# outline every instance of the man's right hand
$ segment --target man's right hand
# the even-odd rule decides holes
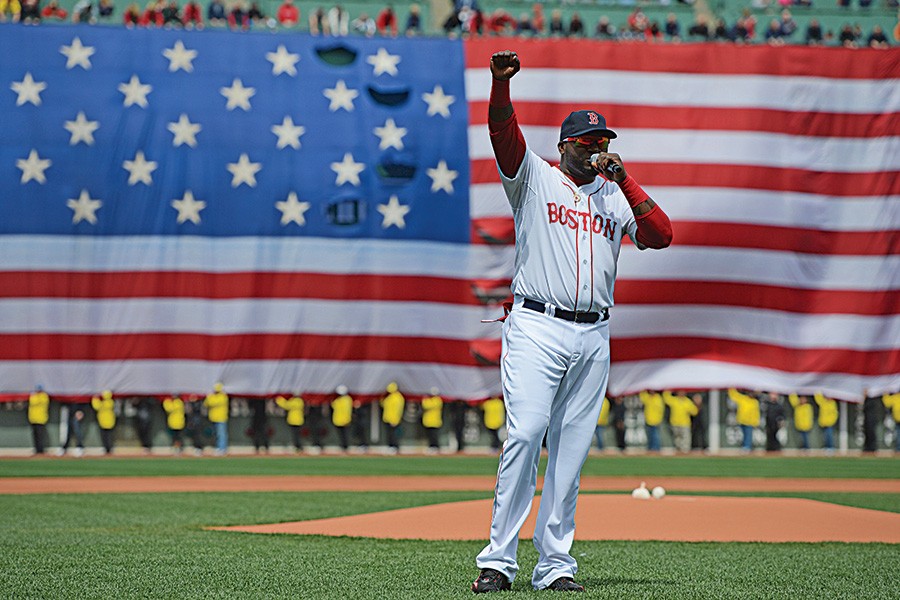
[[[519,59],[516,53],[512,51],[506,50],[492,54],[490,67],[493,78],[499,80],[509,80],[519,71],[521,67]]]

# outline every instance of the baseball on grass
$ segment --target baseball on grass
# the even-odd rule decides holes
[[[651,494],[654,499],[661,499],[667,494],[664,488],[660,486],[655,486],[652,490]]]

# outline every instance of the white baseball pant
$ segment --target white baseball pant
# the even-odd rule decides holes
[[[609,365],[609,322],[575,323],[522,308],[522,299],[517,297],[513,310],[503,324],[501,373],[507,416],[507,438],[500,457],[489,542],[476,559],[477,567],[497,569],[513,581],[518,570],[516,556],[519,532],[530,511],[535,492],[538,466],[543,438],[546,431],[549,457],[533,541],[540,558],[533,572],[532,583],[536,589],[544,588],[559,577],[576,575],[577,563],[569,553],[574,537],[576,505],[581,468],[588,454],[608,381]]]

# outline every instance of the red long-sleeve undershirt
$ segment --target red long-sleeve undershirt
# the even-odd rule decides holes
[[[526,142],[517,122],[516,113],[512,112],[511,116],[502,121],[495,121],[488,117],[488,125],[490,138],[498,164],[502,173],[511,179],[518,171],[526,154]],[[636,239],[647,248],[661,249],[670,245],[673,237],[671,222],[659,205],[654,205],[649,211],[640,215],[636,215],[637,232]],[[629,175],[619,185],[629,205],[633,209],[650,198],[633,178]],[[509,81],[493,80],[489,104],[496,109],[502,109],[510,106]]]

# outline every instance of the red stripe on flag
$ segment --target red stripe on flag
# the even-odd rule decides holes
[[[884,231],[827,231],[798,228],[735,223],[673,222],[673,229],[677,234],[677,244],[681,246],[707,246],[764,249],[821,255],[891,255],[900,253],[900,230]]]
[[[885,256],[900,254],[900,230],[880,231],[827,231],[789,227],[723,222],[701,222],[673,221],[672,226],[675,233],[674,243],[680,246],[700,246],[742,248],[784,251],[818,255]],[[514,244],[514,229],[512,217],[490,217],[472,220],[473,243],[493,245]],[[497,232],[492,236],[484,232]]]
[[[524,69],[558,69],[657,72],[720,75],[763,75],[825,78],[846,80],[900,78],[900,64],[895,50],[857,49],[787,46],[774,51],[766,45],[716,45],[713,50],[708,43],[660,44],[641,42],[620,43],[591,40],[533,40],[517,39],[514,46]],[[509,38],[478,38],[468,40],[464,46],[466,69],[489,69],[491,54],[510,47]],[[597,97],[602,98],[602,90],[597,90]]]
[[[600,102],[598,106],[612,129],[655,129],[771,132],[790,135],[832,137],[879,137],[900,135],[900,117],[897,113],[861,114],[790,111],[754,108],[690,107],[611,104]],[[514,106],[520,126],[560,126],[569,113],[582,107],[576,104],[514,100]],[[487,125],[487,101],[469,102],[470,125]]]
[[[707,360],[743,364],[783,371],[801,373],[845,373],[871,376],[896,374],[900,369],[900,350],[872,350],[868,351],[821,348],[813,349],[791,348],[762,343],[716,338],[662,336],[642,338],[613,338],[611,342],[611,360],[616,363],[638,361],[665,360]]]
[[[815,290],[749,283],[680,280],[674,281],[627,279],[619,279],[616,284],[615,297],[617,305],[697,305],[730,306],[783,311],[802,314],[846,314],[882,316],[896,315],[898,308],[896,291]]]
[[[77,272],[55,271],[0,271],[0,297],[13,298],[27,297],[66,298],[130,298],[147,297],[228,299],[239,298],[294,298],[352,300],[431,302],[473,305],[481,304],[473,292],[473,283],[468,280],[425,276],[341,274],[266,272],[215,273],[180,271]]]
[[[896,194],[900,180],[900,171],[853,173],[819,172],[792,168],[777,168],[747,165],[660,163],[629,162],[625,163],[628,171],[641,185],[696,187],[737,188],[806,193],[833,196],[886,196]],[[499,183],[495,159],[477,159],[471,161],[472,184]]]
[[[61,360],[149,360],[156,359],[212,361],[259,360],[375,361],[382,362],[427,363],[467,366],[482,366],[471,353],[469,340],[390,336],[352,336],[305,334],[256,334],[210,335],[197,333],[109,334],[29,334],[0,334],[0,360],[14,361]]]

